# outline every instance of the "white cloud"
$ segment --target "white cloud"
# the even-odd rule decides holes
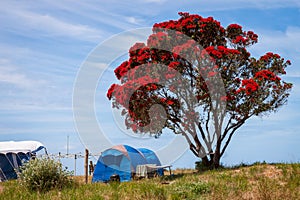
[[[66,36],[73,37],[79,39],[84,39],[93,41],[95,40],[99,40],[101,33],[100,31],[92,28],[86,25],[78,24],[74,24],[65,22],[54,17],[49,15],[45,15],[29,12],[18,12],[19,16],[24,20],[25,25],[33,29],[39,30],[48,34],[55,36]]]
[[[7,60],[3,59],[0,59],[0,84],[10,84],[15,86],[19,88],[26,89],[31,89],[35,87],[37,85],[43,84],[46,82],[42,80],[37,80],[31,79],[23,73],[22,73],[14,66]]]
[[[293,26],[295,27],[288,27],[284,32],[271,30],[266,30],[256,31],[259,35],[259,44],[255,46],[262,50],[267,48],[278,49],[297,54],[299,55],[300,51],[299,47],[300,43],[300,27]]]
[[[123,30],[134,28],[138,25],[142,25],[145,21],[136,17],[130,16],[134,13],[141,14],[145,14],[145,11],[148,10],[144,5],[144,1],[140,6],[140,2],[117,1],[101,2],[101,3],[93,1],[77,1],[77,2],[65,0],[59,1],[52,1],[46,0],[48,6],[59,10],[63,10],[69,13],[70,17],[77,18],[84,21],[88,24],[94,24],[95,27],[101,27],[102,36],[106,33],[110,34],[110,29],[115,28]],[[45,9],[48,9],[44,6],[39,6]],[[136,6],[132,6],[133,3]],[[72,4],[72,6],[69,5]],[[123,8],[126,7],[126,9]]]
[[[27,8],[21,5],[15,6],[12,4],[6,4],[4,8],[1,6],[0,10],[3,14],[2,13],[1,19],[11,31],[15,31],[24,34],[29,34],[34,31],[36,35],[38,31],[42,33],[39,34],[43,35],[55,37],[59,36],[63,36],[75,38],[80,40],[93,41],[99,41],[103,33],[100,30],[93,28],[88,25],[74,22],[68,22],[60,19],[52,14],[41,14],[37,12],[31,11]]]
[[[125,17],[126,21],[133,24],[139,24],[143,21],[138,19],[139,18],[131,17]]]

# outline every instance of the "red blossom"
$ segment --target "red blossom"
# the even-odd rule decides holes
[[[232,55],[236,54],[240,54],[240,52],[238,50],[234,49],[230,49],[224,46],[218,46],[216,49],[214,46],[210,46],[206,48],[205,47],[206,52],[211,56],[215,58],[218,58],[219,59],[224,57],[230,54]]]
[[[110,100],[112,97],[112,95],[116,86],[118,86],[116,84],[112,84],[108,90],[107,94],[107,98]]]
[[[148,91],[152,91],[157,89],[158,88],[156,84],[152,83],[148,85],[147,88]]]
[[[138,51],[146,46],[145,45],[144,43],[135,43],[134,46],[132,46],[129,50],[130,56],[134,56],[137,55]]]
[[[258,90],[259,86],[256,81],[251,78],[252,79],[248,79],[242,80],[242,87],[237,90],[237,93],[239,93],[243,91],[245,91],[246,95],[250,95]]]
[[[236,44],[241,44],[246,45],[249,40],[248,38],[243,38],[245,37],[238,35],[240,36],[238,36],[233,40],[231,41]]]
[[[147,42],[147,46],[150,47],[158,47],[160,43],[161,42],[165,40],[166,40],[167,34],[163,32],[158,32],[156,33],[155,33],[149,36]]]
[[[275,54],[271,52],[269,52],[264,55],[260,57],[260,60],[264,61],[268,61],[273,58],[275,58],[279,59],[281,57],[277,54]]]
[[[175,69],[180,65],[180,63],[176,61],[174,61],[170,63],[169,66],[170,68]]]
[[[189,40],[185,43],[174,47],[172,52],[175,54],[181,55],[179,54],[188,53],[186,52],[190,53],[190,52],[196,44],[195,40]]]
[[[262,70],[258,72],[253,76],[257,79],[260,80],[266,79],[272,81],[279,81],[281,80],[280,77],[277,76],[272,72],[268,70]]]
[[[167,103],[169,105],[173,105],[175,102],[171,100],[168,100]]]
[[[241,26],[237,24],[231,24],[227,27],[233,29],[242,29],[242,26]]]
[[[256,34],[252,31],[248,31],[247,34],[246,34],[249,39],[253,41],[252,43],[256,43],[258,40],[258,35]]]
[[[124,62],[118,67],[114,70],[114,72],[117,78],[119,79],[125,75],[127,73],[128,69],[129,62],[127,61]]]

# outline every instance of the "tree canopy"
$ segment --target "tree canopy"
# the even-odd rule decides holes
[[[191,151],[206,165],[218,168],[221,157],[224,153],[234,133],[251,117],[273,112],[286,103],[293,84],[284,81],[281,76],[286,74],[285,68],[292,63],[275,53],[269,52],[258,58],[254,58],[247,49],[258,42],[258,35],[251,31],[245,31],[239,24],[231,24],[226,27],[221,26],[220,22],[211,17],[203,17],[186,13],[179,13],[180,19],[153,24],[153,33],[148,38],[147,43],[136,43],[129,50],[129,58],[117,67],[114,72],[120,83],[111,85],[106,95],[112,102],[113,108],[122,109],[122,113],[125,117],[125,125],[136,133],[145,132],[158,136],[163,133],[162,129],[168,129],[185,137],[190,146]]]

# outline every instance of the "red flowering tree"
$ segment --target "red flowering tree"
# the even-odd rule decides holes
[[[125,117],[125,125],[136,133],[147,132],[156,136],[162,134],[164,129],[169,129],[175,133],[183,135],[189,144],[191,150],[197,157],[201,158],[204,165],[214,168],[219,166],[220,160],[226,149],[234,133],[251,117],[273,112],[286,103],[292,84],[282,80],[280,76],[285,74],[285,68],[291,63],[275,53],[267,53],[259,58],[252,58],[247,48],[258,42],[258,37],[253,31],[244,31],[239,24],[231,24],[225,28],[211,17],[205,18],[198,15],[193,15],[186,13],[179,13],[180,19],[158,23],[153,26],[153,34],[148,37],[147,44],[137,42],[129,51],[129,59],[115,69],[115,75],[120,80],[120,84],[114,84],[109,88],[107,96],[112,102],[113,108],[122,109],[122,113]]]

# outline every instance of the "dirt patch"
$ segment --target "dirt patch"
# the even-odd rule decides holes
[[[4,188],[1,184],[0,186],[0,193],[2,193],[4,189]]]
[[[275,167],[276,166],[269,165],[264,171],[262,174],[267,177],[270,178],[279,178],[282,174],[282,170]]]

